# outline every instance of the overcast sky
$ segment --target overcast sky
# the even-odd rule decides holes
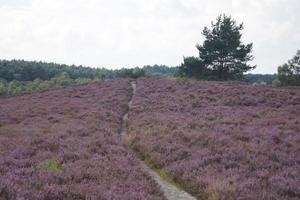
[[[164,64],[174,66],[179,65],[182,61],[184,56],[197,56],[196,43],[202,43],[204,38],[201,34],[202,29],[207,26],[221,13],[231,15],[239,22],[244,22],[243,40],[245,43],[254,42],[254,62],[258,68],[252,72],[259,73],[273,73],[277,72],[277,66],[285,62],[295,54],[297,49],[300,49],[300,0],[0,0],[0,59],[13,59],[38,60],[97,67],[115,68],[141,66],[149,64]]]

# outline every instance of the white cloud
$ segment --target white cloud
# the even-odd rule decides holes
[[[276,67],[291,57],[300,46],[299,34],[300,30],[299,17],[300,3],[296,0],[214,0],[210,1],[198,0],[154,0],[150,1],[142,0],[14,0],[0,0],[0,22],[1,26],[0,39],[0,55],[2,59],[13,59],[40,60],[71,64],[80,64],[92,66],[101,66],[113,68],[120,67],[140,66],[148,64],[160,64],[177,65],[181,63],[183,56],[198,55],[194,44],[203,42],[201,34],[203,27],[210,25],[210,21],[215,19],[221,13],[231,14],[239,22],[244,22],[245,26],[243,41],[254,43],[254,53],[256,58],[253,62],[259,66],[255,71],[263,73],[271,73],[276,72]]]

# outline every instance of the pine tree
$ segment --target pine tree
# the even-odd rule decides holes
[[[253,45],[252,43],[246,45],[241,42],[241,36],[242,38],[241,30],[243,30],[243,24],[239,24],[229,16],[229,17],[224,14],[218,17],[215,23],[213,21],[210,28],[205,27],[202,34],[205,36],[205,40],[202,45],[195,45],[199,51],[199,63],[201,63],[198,68],[203,68],[203,64],[207,70],[204,70],[211,79],[224,80],[241,78],[243,73],[255,68],[257,66],[251,66],[246,64],[254,58],[251,54]],[[189,67],[188,63],[183,63],[182,67],[188,68]]]

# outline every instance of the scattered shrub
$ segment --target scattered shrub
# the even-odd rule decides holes
[[[59,163],[58,159],[56,158],[51,158],[53,159],[48,159],[42,162],[39,166],[39,167],[47,172],[56,173],[61,173],[65,170],[64,169]]]
[[[281,86],[281,82],[277,79],[276,79],[272,81],[272,85],[277,87],[280,86]]]

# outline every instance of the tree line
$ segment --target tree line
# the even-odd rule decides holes
[[[124,69],[113,70],[102,68],[95,68],[79,66],[51,63],[31,61],[17,60],[10,60],[12,61],[4,60],[0,60],[0,78],[9,81],[17,80],[18,81],[33,81],[36,79],[45,80],[49,80],[54,77],[62,73],[67,73],[71,79],[83,78],[94,79],[96,78],[101,79],[105,79],[121,77],[128,77],[133,78],[146,75],[143,69],[136,67],[137,68],[128,69],[122,68]]]
[[[177,71],[177,67],[170,67],[163,65],[154,65],[152,66],[148,65],[141,68],[137,67],[133,68],[125,68],[113,70],[102,68],[95,68],[80,66],[51,63],[19,60],[0,60],[0,95],[14,95],[26,92],[41,91],[53,88],[57,88],[72,85],[83,84],[91,81],[98,80],[118,78],[136,78],[148,75],[173,76]]]

